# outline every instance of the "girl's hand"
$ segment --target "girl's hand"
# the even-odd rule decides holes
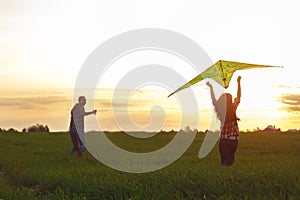
[[[206,85],[210,87],[212,87],[211,83],[210,82],[206,82]]]

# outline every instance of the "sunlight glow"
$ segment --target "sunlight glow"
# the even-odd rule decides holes
[[[286,130],[290,128],[299,129],[300,97],[300,89],[298,69],[298,51],[300,30],[298,25],[299,14],[295,1],[287,3],[278,1],[271,2],[251,1],[244,2],[226,1],[211,2],[191,1],[187,2],[177,1],[153,1],[144,4],[139,1],[92,1],[83,4],[79,1],[40,1],[30,0],[23,3],[12,1],[0,1],[0,110],[0,128],[14,127],[20,129],[36,123],[48,124],[51,130],[68,130],[70,111],[73,105],[72,98],[74,85],[79,71],[86,58],[96,47],[108,39],[123,32],[135,29],[153,27],[173,30],[187,36],[202,46],[214,62],[222,59],[259,64],[282,66],[284,68],[268,69],[254,69],[235,72],[227,92],[236,95],[236,78],[242,75],[242,99],[236,114],[243,120],[239,123],[242,130],[261,128],[271,124]],[[121,78],[138,66],[149,64],[158,64],[166,66],[180,73],[187,81],[198,74],[185,60],[164,52],[148,50],[131,53],[117,60],[105,73],[99,82],[94,99],[87,99],[90,103],[86,109],[99,108],[98,120],[104,130],[118,130],[111,111],[112,91],[120,89],[137,89],[116,87]],[[183,125],[177,124],[182,118],[176,97],[168,98],[164,97],[170,92],[167,88],[158,88],[150,84],[140,88],[133,93],[129,102],[129,113],[134,123],[142,129],[148,126],[162,108],[166,112],[162,129],[179,129],[190,124]],[[197,128],[201,130],[209,129],[214,113],[209,94],[205,81],[192,88],[197,98],[198,108],[190,108],[189,116],[185,116],[191,123],[199,114],[200,120]],[[87,121],[87,126],[91,131],[98,128]],[[120,102],[118,109],[124,109],[124,102]],[[180,81],[174,80],[178,86],[182,85]],[[153,110],[151,119],[151,107]]]

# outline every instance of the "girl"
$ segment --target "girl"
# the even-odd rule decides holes
[[[236,150],[238,145],[239,134],[239,130],[237,121],[240,120],[236,115],[236,110],[240,102],[241,93],[241,89],[240,82],[241,78],[240,75],[237,79],[238,85],[237,93],[237,97],[232,102],[232,95],[228,93],[225,93],[220,96],[218,100],[216,100],[212,86],[209,82],[205,83],[209,86],[213,105],[214,105],[217,116],[221,123],[220,134],[219,147],[219,151],[221,159],[221,165],[229,166],[233,164]]]

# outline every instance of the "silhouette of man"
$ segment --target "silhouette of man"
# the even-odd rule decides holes
[[[71,155],[73,155],[77,150],[78,156],[81,156],[82,152],[85,151],[86,147],[86,143],[84,133],[84,117],[91,114],[96,114],[97,110],[94,110],[89,112],[85,112],[85,108],[84,107],[86,103],[86,99],[83,95],[78,98],[78,103],[75,104],[71,111],[71,118],[70,125],[69,129],[71,138],[73,145],[73,147],[71,151]]]

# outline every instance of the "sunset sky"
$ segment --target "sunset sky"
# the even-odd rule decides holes
[[[242,75],[242,99],[237,114],[241,120],[239,124],[241,130],[252,130],[258,127],[262,129],[270,124],[285,130],[292,128],[299,129],[300,98],[299,69],[298,57],[300,42],[299,14],[297,1],[232,1],[198,1],[160,0],[144,1],[137,0],[119,1],[48,1],[16,1],[0,1],[0,128],[15,128],[19,130],[36,123],[48,125],[52,131],[66,131],[69,124],[75,81],[84,61],[97,46],[114,36],[127,31],[143,28],[159,28],[175,31],[188,37],[200,45],[207,53],[213,62],[224,60],[280,66],[284,68],[264,69],[254,69],[236,72],[227,91],[235,96],[237,87],[236,78]],[[118,125],[114,122],[111,105],[113,91],[120,89],[124,90],[133,88],[115,88],[118,81],[135,66],[150,64],[163,64],[179,71],[188,81],[198,74],[189,66],[177,57],[160,52],[146,51],[130,54],[114,63],[101,80],[95,94],[95,100],[87,99],[94,105],[88,105],[87,110],[93,107],[98,110],[97,118],[103,130],[119,130]],[[120,120],[127,107],[131,118],[138,129],[147,130],[147,125],[154,120],[162,121],[160,129],[179,129],[190,124],[180,124],[180,108],[175,97],[167,98],[170,91],[159,87],[148,85],[135,91],[128,104],[119,99],[116,109]],[[190,127],[205,130],[210,128],[213,112],[208,89],[204,81],[193,87],[199,106],[186,118],[192,122],[197,114],[201,116],[197,127]],[[87,118],[87,130],[97,130],[98,126],[90,123]],[[153,112],[151,120],[150,113],[151,107]],[[182,84],[178,81],[178,88]],[[164,109],[163,115],[160,108]]]

